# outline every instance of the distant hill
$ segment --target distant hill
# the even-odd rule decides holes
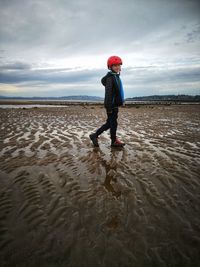
[[[53,97],[36,97],[38,96],[30,97],[19,97],[15,96],[11,97],[10,95],[10,97],[6,96],[0,96],[0,99],[15,99],[24,100],[22,99],[28,100],[26,99],[31,100],[79,100],[96,101],[100,101],[104,99],[104,98],[96,96],[80,95],[73,95],[75,96],[71,95],[73,96],[69,96]]]
[[[144,96],[128,98],[124,99],[128,102],[129,101],[172,101],[196,102],[200,102],[200,95],[187,95],[182,94],[178,95],[156,95]],[[51,97],[40,97],[36,96],[32,97],[27,97],[7,96],[0,96],[0,100],[6,99],[31,100],[69,100],[96,101],[101,101],[105,99],[102,97],[95,96],[81,95],[73,95],[71,96]]]
[[[144,96],[138,97],[126,98],[126,101],[176,101],[193,102],[200,102],[200,95],[196,95],[194,96],[190,95],[186,95],[182,94],[183,95],[160,95]]]

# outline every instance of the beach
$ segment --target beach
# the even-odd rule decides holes
[[[42,266],[104,267],[155,266],[199,266],[200,261],[200,105],[144,105],[119,107],[117,137],[127,144],[122,148],[111,148],[109,129],[99,137],[99,147],[93,147],[88,135],[105,123],[107,116],[103,105],[69,105],[65,107],[0,108],[0,258],[1,266],[37,267]]]

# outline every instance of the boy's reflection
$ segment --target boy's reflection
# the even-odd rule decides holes
[[[106,189],[107,191],[111,192],[114,196],[118,198],[121,194],[121,190],[117,190],[113,187],[112,182],[117,183],[117,157],[122,150],[124,154],[124,148],[111,148],[111,154],[110,152],[111,157],[109,161],[104,159],[103,156],[105,156],[105,155],[101,149],[100,147],[93,149],[93,153],[98,154],[98,156],[101,156],[101,165],[105,168],[106,174],[105,179],[103,183],[103,185]]]

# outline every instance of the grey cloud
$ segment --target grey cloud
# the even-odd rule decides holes
[[[97,69],[98,61],[92,70],[87,68],[80,70],[67,64],[59,68],[57,64],[47,69],[48,62],[82,56],[93,56],[92,62],[95,62],[97,56],[105,58],[105,55],[117,53],[125,57],[127,61],[134,62],[129,66],[124,62],[122,77],[127,88],[136,87],[151,88],[155,85],[160,87],[172,84],[183,85],[188,82],[195,83],[199,91],[198,73],[200,64],[199,46],[200,42],[200,2],[196,0],[148,0],[113,0],[105,1],[85,0],[68,1],[40,0],[35,1],[29,0],[14,0],[6,1],[0,0],[0,83],[15,84],[19,86],[30,86],[50,85],[54,86],[71,84],[84,86],[87,95],[87,84],[93,84],[97,93],[100,88],[100,78],[108,71],[101,66]],[[145,66],[141,66],[136,60],[145,62]],[[170,62],[175,67],[167,67]],[[85,62],[86,67],[88,62]]]
[[[33,85],[54,84],[56,85],[61,84],[65,85],[70,84],[78,84],[87,85],[88,83],[92,83],[97,86],[101,86],[100,79],[108,72],[104,69],[98,69],[88,70],[90,69],[77,70],[62,68],[57,68],[53,69],[29,70],[20,69],[11,72],[6,70],[0,72],[0,83],[17,84],[29,85],[29,86]],[[181,68],[177,67],[172,69],[160,68],[157,66],[147,66],[145,67],[129,67],[123,68],[123,72],[121,74],[121,78],[125,86],[129,87],[137,85],[149,86],[152,85],[160,85],[160,87],[166,84],[171,84],[190,82],[194,83],[199,81],[200,66],[195,66],[188,68],[189,67]]]
[[[187,33],[185,37],[186,41],[189,43],[194,42],[198,40],[200,40],[200,24],[196,24],[194,27],[194,29],[190,32]]]
[[[65,68],[60,68],[62,69],[55,68],[57,69],[51,69],[31,70],[23,69],[20,71],[11,71],[13,72],[7,71],[0,71],[0,83],[9,83],[11,84],[29,82],[40,81],[42,84],[43,82],[50,83],[73,83],[86,82],[91,80],[95,78],[97,79],[97,81],[101,78],[97,76],[97,72],[96,70],[87,70],[89,69],[81,70],[76,70]],[[98,72],[98,73],[102,75],[103,71],[103,70]]]
[[[57,53],[58,56],[64,55],[69,55],[72,53],[81,54],[85,52],[94,53],[101,53],[99,49],[108,49],[117,44],[121,49],[126,47],[129,42],[133,42],[132,49],[134,49],[134,42],[148,40],[152,33],[159,33],[163,29],[168,30],[171,28],[179,27],[181,20],[183,24],[189,19],[198,20],[200,5],[198,1],[190,1],[184,0],[168,1],[152,0],[147,2],[143,0],[125,1],[59,1],[59,5],[57,1],[38,1],[22,0],[19,5],[19,1],[2,1],[3,8],[0,12],[0,23],[2,26],[0,32],[0,38],[2,43],[10,47],[14,47],[20,53],[20,48],[36,49],[35,51],[46,53]]]
[[[31,68],[31,65],[27,63],[19,62],[16,62],[12,63],[0,64],[0,70],[24,70],[22,69],[26,70]]]

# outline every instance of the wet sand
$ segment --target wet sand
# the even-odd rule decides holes
[[[117,136],[127,144],[123,149],[110,148],[109,130],[99,137],[100,148],[94,148],[88,136],[106,121],[105,109],[101,106],[75,106],[65,107],[15,109],[0,109],[0,250],[0,266],[38,266],[109,267],[150,266],[199,266],[200,260],[200,105],[142,106],[138,108],[119,108]]]

